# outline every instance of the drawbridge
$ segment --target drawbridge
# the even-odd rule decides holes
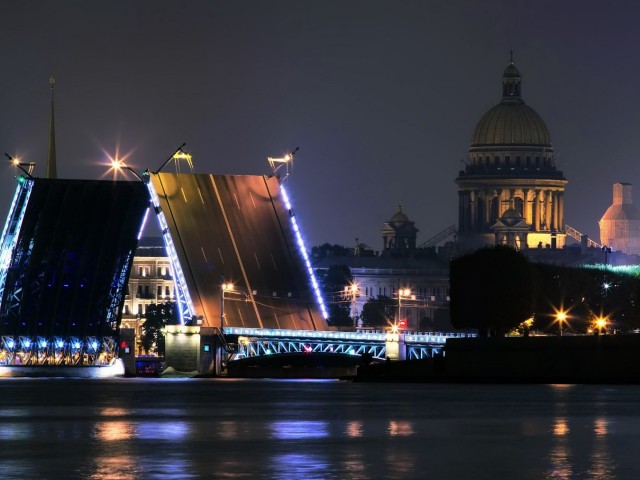
[[[96,365],[110,362],[116,355],[121,311],[135,248],[150,205],[155,211],[172,265],[182,323],[216,328],[218,332],[230,327],[262,329],[327,331],[327,314],[290,200],[277,176],[145,172],[138,176],[141,182],[46,179],[34,178],[29,172],[19,177],[15,195],[0,240],[0,365]]]

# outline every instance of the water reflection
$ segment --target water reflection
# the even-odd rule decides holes
[[[363,426],[362,422],[358,421],[349,421],[346,426],[346,435],[351,438],[357,438],[363,436]]]
[[[237,438],[238,434],[238,422],[234,421],[223,421],[219,423],[219,427],[216,433],[222,438],[228,440],[232,439]]]
[[[292,420],[290,421],[284,421],[274,422],[271,424],[272,436],[277,439],[287,440],[292,439],[319,438],[328,436],[328,423],[321,421],[306,421]]]
[[[137,467],[137,463],[134,457],[123,455],[118,456],[99,456],[94,459],[93,471],[89,472],[88,478],[92,480],[126,480],[138,477]]]
[[[390,420],[388,426],[387,431],[389,436],[409,436],[413,434],[413,430],[411,422],[406,421],[400,421]]]
[[[412,473],[415,473],[415,457],[410,453],[403,451],[392,451],[387,456],[385,462],[389,469],[389,473],[388,477],[393,478],[410,478]]]
[[[608,421],[604,418],[596,418],[594,421],[594,433],[598,436],[603,436],[607,435],[608,431]]]
[[[607,437],[609,433],[608,420],[602,417],[594,419],[593,431],[595,435],[595,440],[593,444],[593,450],[590,456],[591,465],[588,471],[589,477],[595,480],[611,480],[615,478],[616,465],[609,452],[608,441]]]
[[[569,479],[573,478],[572,469],[572,464],[570,456],[570,450],[565,440],[560,443],[556,443],[552,448],[549,454],[549,458],[550,468],[545,478],[552,479]]]
[[[177,441],[184,440],[189,434],[190,427],[188,423],[181,421],[172,420],[172,421],[156,421],[142,421],[137,424],[136,432],[136,436],[141,439],[149,439],[173,441]]]
[[[289,453],[280,455],[274,456],[271,465],[273,472],[273,476],[268,477],[283,480],[318,479],[326,479],[328,471],[330,466],[325,457],[315,454],[299,454]]]
[[[555,421],[553,428],[553,435],[556,436],[564,436],[568,434],[570,430],[566,419],[564,418],[556,418]]]
[[[128,422],[122,421],[109,421],[107,422],[100,422],[95,425],[94,437],[98,440],[107,442],[125,440],[132,438],[134,434],[134,426]]]

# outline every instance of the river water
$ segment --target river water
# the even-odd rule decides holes
[[[640,386],[361,384],[336,381],[301,381],[206,379],[119,379],[105,380],[33,379],[0,379],[0,479],[254,479],[601,479],[640,479],[640,462],[636,455],[640,446]]]

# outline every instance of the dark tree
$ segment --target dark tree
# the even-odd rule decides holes
[[[640,302],[638,301],[640,292],[640,280],[632,275],[621,274],[608,270],[581,267],[577,268],[544,264],[537,264],[535,268],[536,272],[537,295],[535,308],[536,312],[535,328],[550,331],[557,329],[554,323],[557,309],[568,311],[568,326],[573,332],[584,333],[592,326],[596,317],[603,316],[608,317],[611,328],[624,331],[638,328],[640,324]]]
[[[363,322],[365,326],[376,327],[385,327],[392,323],[396,302],[392,299],[386,296],[379,296],[375,299],[371,298],[363,305],[362,314]]]
[[[335,326],[352,326],[355,322],[350,316],[351,301],[345,294],[345,288],[351,284],[353,280],[349,267],[342,265],[332,265],[321,277],[321,284],[324,295],[328,302],[329,316],[329,323]]]
[[[350,255],[353,250],[338,244],[334,244],[324,243],[323,245],[317,246],[312,247],[311,252],[313,257],[318,259],[322,259],[326,257],[342,257]]]
[[[479,250],[471,254],[454,259],[451,263],[450,274],[450,309],[453,326],[460,329],[477,328],[480,336],[487,336],[491,333],[501,336],[533,315],[534,284],[532,267],[523,255],[508,247],[497,246]]]
[[[165,339],[163,331],[166,325],[176,324],[179,323],[177,305],[173,302],[169,302],[162,304],[151,304],[147,306],[145,317],[145,321],[142,327],[141,343],[144,350],[148,352],[153,351],[159,355],[164,355],[165,347]]]

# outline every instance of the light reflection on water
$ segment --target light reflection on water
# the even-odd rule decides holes
[[[20,382],[2,379],[0,402],[0,478],[131,479],[215,478],[332,479],[407,478],[540,479],[587,479],[610,480],[640,478],[640,471],[630,450],[640,425],[637,414],[640,386],[453,385],[365,385],[336,382],[241,381],[200,380],[172,382],[126,379],[95,382],[34,379]]]

